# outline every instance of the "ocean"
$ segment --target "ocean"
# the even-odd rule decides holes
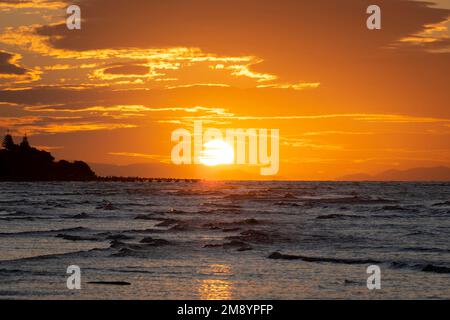
[[[450,299],[450,183],[412,183],[240,181],[152,182],[0,182],[0,299]],[[67,268],[74,265],[81,269],[81,290],[70,290],[67,286]],[[367,286],[367,267],[376,264],[380,269],[380,290],[369,290]]]

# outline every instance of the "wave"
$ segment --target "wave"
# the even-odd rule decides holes
[[[240,209],[241,207],[240,205],[234,204],[228,204],[218,203],[210,202],[206,202],[201,204],[203,205],[201,206],[214,207],[222,209]]]
[[[306,199],[301,199],[305,205],[311,206],[315,206],[325,204],[360,204],[358,205],[373,204],[395,203],[399,202],[397,200],[381,198],[368,198],[357,196],[350,197],[346,197],[328,198]]]
[[[297,207],[301,206],[301,205],[295,202],[279,201],[278,201],[274,203],[274,205],[279,206],[286,206]]]
[[[248,251],[253,249],[249,244],[242,241],[237,240],[233,240],[228,242],[216,244],[207,244],[202,247],[205,248],[218,248],[231,249],[235,249],[240,252],[244,251]]]
[[[322,263],[327,263],[346,264],[350,265],[369,264],[384,264],[397,269],[410,269],[425,272],[444,274],[450,274],[450,267],[443,266],[430,264],[416,264],[405,262],[389,262],[370,259],[341,258],[317,257],[298,255],[283,254],[279,252],[273,252],[266,258],[276,260],[300,260],[305,262]]]
[[[442,266],[429,263],[418,263],[398,262],[391,262],[387,264],[394,269],[408,269],[425,272],[431,273],[446,274],[450,274],[450,267]]]
[[[450,201],[443,201],[445,202],[441,202],[433,204],[432,206],[450,206]]]
[[[65,240],[74,241],[100,241],[103,240],[95,237],[84,236],[74,235],[62,234],[58,234],[54,237],[60,238]]]
[[[349,218],[353,218],[351,219],[360,218],[364,218],[366,217],[356,215],[344,214],[329,214],[327,215],[321,215],[316,217],[316,219],[323,220],[333,219],[337,219],[344,218],[342,219]]]
[[[210,222],[202,225],[203,228],[214,230],[220,229],[225,230],[235,227],[237,227],[245,225],[257,225],[262,223],[264,223],[254,218],[251,218],[247,219],[228,222]]]
[[[11,232],[7,233],[0,233],[0,237],[3,236],[9,237],[12,236],[34,235],[41,235],[46,234],[51,235],[56,233],[73,232],[80,232],[89,231],[90,229],[83,227],[72,227],[74,228],[53,229],[48,230],[30,231]]]
[[[86,282],[89,284],[104,285],[116,285],[120,286],[131,285],[131,283],[124,281],[90,281]]]
[[[423,252],[427,252],[444,253],[450,253],[450,249],[433,248],[419,247],[407,247],[400,250],[404,251]]]
[[[382,262],[370,259],[363,259],[341,258],[314,257],[297,255],[282,254],[278,252],[274,252],[268,256],[269,259],[294,260],[301,260],[307,262],[325,262],[341,264],[378,264]]]
[[[112,240],[110,243],[110,249],[117,249],[118,251],[110,255],[113,256],[118,257],[135,256],[139,256],[147,253],[151,249],[156,247],[160,247],[164,246],[173,245],[173,243],[164,239],[148,237],[144,237],[139,243],[128,243],[118,240]]]
[[[39,219],[42,220],[49,219],[49,218],[31,217],[16,217],[13,216],[9,217],[0,217],[0,220],[3,221],[15,221],[19,220],[24,221],[34,221]]]
[[[108,248],[93,248],[88,250],[72,251],[63,253],[53,254],[38,255],[34,256],[8,260],[0,260],[0,265],[6,263],[12,263],[30,261],[41,260],[45,260],[65,257],[69,257],[73,256],[79,258],[77,257],[82,257],[83,255],[90,254],[94,252],[100,252],[105,251],[110,249]]]
[[[221,196],[225,194],[224,192],[217,190],[180,190],[173,192],[169,192],[169,194],[172,194],[178,196]]]
[[[436,236],[436,233],[434,232],[425,231],[421,230],[417,230],[419,231],[414,231],[403,235],[406,236],[422,236],[431,237]]]
[[[276,241],[287,241],[290,239],[289,238],[281,236],[278,234],[265,232],[265,231],[254,230],[250,229],[242,232],[237,236],[231,236],[225,237],[225,240],[235,240],[252,243],[270,244],[275,242]]]
[[[0,276],[3,275],[19,274],[21,275],[26,273],[29,271],[17,269],[8,269],[0,268]]]
[[[426,266],[422,268],[422,271],[427,272],[437,273],[450,274],[450,268],[448,267],[438,266],[431,264],[427,264]]]
[[[201,210],[196,212],[196,213],[201,214],[206,214],[210,215],[215,214],[234,214],[232,215],[238,214],[242,214],[243,212],[244,211],[240,208],[218,208],[216,209]]]

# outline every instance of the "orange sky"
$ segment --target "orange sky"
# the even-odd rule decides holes
[[[17,137],[27,133],[32,144],[47,148],[59,159],[84,160],[90,163],[119,164],[151,163],[148,176],[174,172],[176,176],[224,178],[254,178],[255,168],[238,166],[210,168],[195,166],[174,167],[170,165],[171,133],[176,128],[190,128],[197,118],[216,128],[280,128],[280,172],[273,179],[303,179],[324,180],[358,172],[375,173],[387,169],[450,165],[450,95],[449,91],[450,47],[450,0],[440,0],[434,5],[416,1],[384,0],[376,1],[382,10],[382,30],[369,31],[366,27],[366,8],[372,1],[294,0],[242,0],[238,1],[178,0],[153,1],[135,0],[85,0],[68,2],[47,0],[0,0],[0,132],[10,129]],[[82,11],[82,30],[68,30],[65,25],[65,9],[70,4],[78,4]]]

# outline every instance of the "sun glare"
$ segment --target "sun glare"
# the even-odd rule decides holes
[[[212,140],[206,143],[205,143],[199,159],[201,163],[207,166],[214,166],[228,164],[232,164],[234,160],[234,152],[230,145],[225,142],[221,140]]]

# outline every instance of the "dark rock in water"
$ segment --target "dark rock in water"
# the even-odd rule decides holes
[[[118,240],[112,240],[110,243],[110,248],[122,248],[127,246],[127,244]]]
[[[105,202],[105,203],[100,205],[96,207],[96,209],[101,210],[105,210],[109,211],[118,209],[113,205],[113,204],[109,202]]]
[[[140,214],[133,218],[135,219],[138,220],[155,220],[155,216],[154,218],[153,214]]]
[[[340,214],[328,214],[330,215],[324,215],[318,216],[315,218],[321,220],[334,219],[342,217],[346,217],[344,215]]]
[[[224,232],[233,232],[238,231],[241,229],[239,228],[225,228],[221,230]]]
[[[246,242],[236,240],[232,240],[232,241],[225,243],[223,245],[224,248],[237,247],[242,247],[247,245],[247,243],[244,243]]]
[[[65,240],[76,241],[96,241],[99,239],[92,237],[84,237],[76,235],[58,234],[56,236],[57,238],[61,238]]]
[[[427,272],[441,273],[446,274],[450,273],[450,268],[448,267],[436,266],[431,264],[427,264],[422,270],[422,271]]]
[[[258,224],[259,222],[259,221],[253,218],[249,219],[248,219],[238,222],[240,224],[244,224],[251,225]]]
[[[202,247],[204,248],[214,248],[221,247],[224,245],[220,244],[207,244]]]
[[[253,250],[253,248],[251,246],[247,245],[242,247],[241,247],[236,250],[240,252],[246,251]]]
[[[133,237],[122,234],[114,234],[107,236],[106,239],[109,240],[126,240],[133,239]]]
[[[119,252],[111,254],[111,256],[118,257],[136,256],[137,254],[137,252],[136,251],[125,247],[120,249]]]
[[[225,238],[225,239],[230,240],[237,240],[245,242],[254,243],[273,243],[273,242],[275,238],[280,240],[281,239],[278,235],[274,234],[269,234],[265,232],[261,231],[253,230],[247,230],[242,232],[241,232],[239,236],[230,236]]]
[[[87,213],[83,212],[83,213],[78,214],[71,217],[73,219],[86,219],[90,217]]]
[[[90,281],[86,283],[90,284],[107,285],[119,285],[117,286],[131,285],[131,283],[124,281]]]
[[[139,242],[144,243],[149,243],[155,240],[153,239],[155,238],[150,237],[146,237],[144,238]]]
[[[357,281],[345,279],[344,281],[344,285],[360,285],[361,283]]]
[[[296,199],[298,198],[291,193],[287,193],[282,197],[285,199]]]
[[[147,245],[158,246],[168,245],[172,244],[168,241],[163,239],[155,239],[151,237],[148,237],[144,238],[139,242],[144,243]]]
[[[274,259],[291,260],[297,260],[301,258],[299,256],[291,255],[282,254],[278,252],[274,252],[267,257],[270,259]]]

